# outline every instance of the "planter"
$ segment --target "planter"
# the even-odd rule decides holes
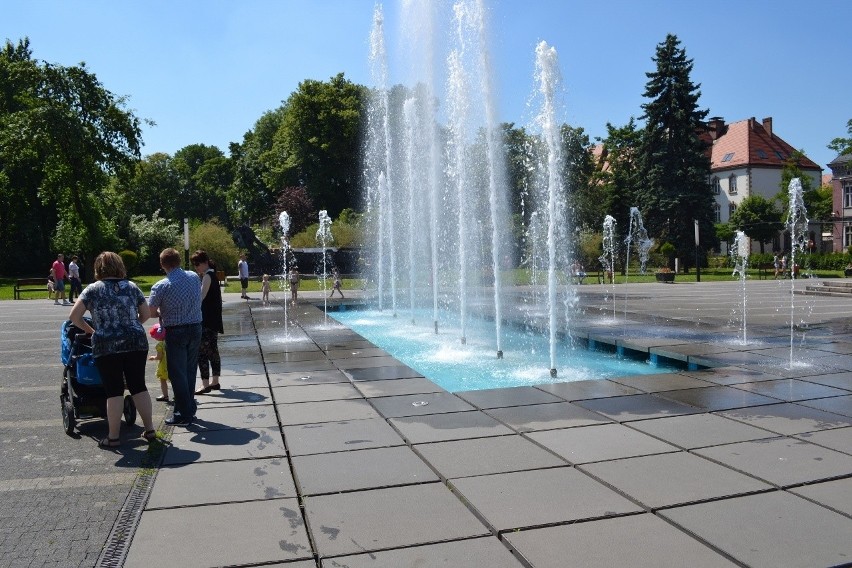
[[[658,272],[655,273],[655,277],[658,282],[666,282],[673,283],[675,279],[675,272],[668,273],[664,273]]]
[[[846,268],[845,270],[844,268],[844,273],[845,277],[849,277],[852,276],[852,268]]]

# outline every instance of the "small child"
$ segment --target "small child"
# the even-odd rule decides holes
[[[337,268],[334,268],[332,272],[333,284],[333,288],[329,297],[330,298],[334,296],[334,292],[337,291],[340,295],[341,299],[345,297],[342,292],[341,287],[341,281],[339,272]]]
[[[54,299],[55,289],[55,272],[53,268],[50,268],[49,275],[47,281],[48,300]]]
[[[160,384],[162,395],[158,397],[154,400],[169,403],[170,401],[168,391],[168,375],[166,353],[164,341],[166,332],[164,328],[159,323],[152,326],[149,331],[150,336],[157,341],[155,348],[157,354],[149,356],[149,360],[155,360],[159,361],[156,372],[156,377],[160,380]]]
[[[263,274],[262,279],[262,284],[261,288],[262,294],[262,300],[264,304],[269,303],[270,283],[269,278],[270,278],[268,274]]]
[[[294,307],[297,303],[298,295],[298,291],[300,278],[297,266],[296,268],[294,265],[289,272],[289,280],[291,292],[291,302]]]

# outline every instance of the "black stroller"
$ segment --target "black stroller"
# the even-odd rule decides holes
[[[69,320],[65,320],[61,329],[61,360],[64,366],[60,397],[63,426],[68,435],[72,434],[78,420],[99,417],[106,417],[106,393],[92,355],[91,338]],[[126,395],[124,399],[123,415],[126,423],[131,425],[135,423],[137,412],[131,395]]]

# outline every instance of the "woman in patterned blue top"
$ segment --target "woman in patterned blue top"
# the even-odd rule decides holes
[[[140,289],[126,278],[126,269],[120,256],[113,252],[102,252],[94,261],[95,282],[89,285],[79,296],[68,317],[76,326],[92,336],[92,353],[107,395],[106,405],[109,430],[108,437],[100,441],[100,445],[106,447],[120,447],[120,421],[123,409],[123,398],[125,382],[145,427],[144,438],[150,442],[156,438],[152,417],[152,405],[145,383],[145,370],[148,348],[147,335],[142,324],[149,318],[150,310]],[[88,310],[92,316],[92,326],[84,320],[83,315]]]

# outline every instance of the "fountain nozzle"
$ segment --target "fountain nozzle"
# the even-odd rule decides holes
[[[550,375],[552,378],[556,378],[557,376],[557,369],[553,368],[551,369],[550,370]]]
[[[499,360],[503,359],[503,352],[502,350],[498,350],[497,353],[497,359]]]

